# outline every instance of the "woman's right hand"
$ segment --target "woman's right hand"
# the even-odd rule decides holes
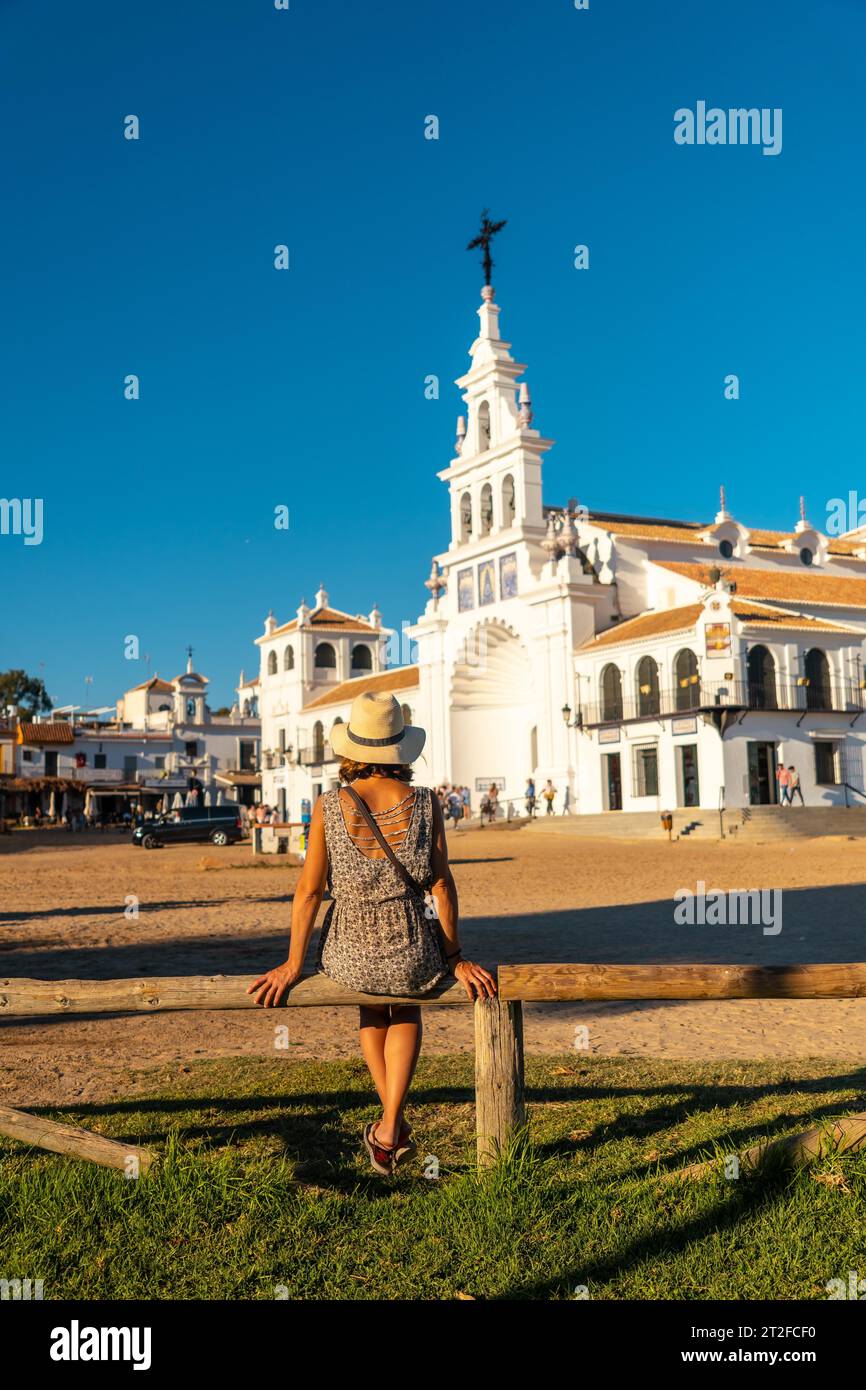
[[[497,992],[496,982],[487,970],[471,961],[463,959],[456,963],[453,973],[458,980],[462,982],[470,999],[489,997],[494,997]]]
[[[283,996],[301,976],[302,970],[286,962],[257,979],[247,990],[246,994],[252,994],[257,991],[255,1003],[264,1007],[277,1007],[282,1001]]]

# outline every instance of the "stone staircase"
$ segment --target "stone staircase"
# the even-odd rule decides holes
[[[612,812],[595,814],[560,816],[539,815],[530,822],[523,822],[525,833],[549,833],[579,835],[591,838],[610,838],[667,840],[667,833],[662,829],[659,811],[647,812]],[[696,808],[686,809],[673,810],[673,837],[688,837],[719,838],[719,817],[717,811]]]
[[[820,837],[824,835],[866,837],[866,807],[798,807],[766,806],[728,809],[724,814],[726,838],[750,843]],[[667,840],[658,812],[610,812],[608,813],[549,817],[542,815],[530,822],[525,820],[518,822],[528,834],[559,834],[594,838]],[[720,839],[720,823],[717,809],[678,809],[673,811],[673,838]]]
[[[750,807],[726,812],[726,833],[729,837],[751,842],[818,837],[828,835],[866,837],[866,806],[850,806],[802,807],[798,804],[792,807],[768,806]]]

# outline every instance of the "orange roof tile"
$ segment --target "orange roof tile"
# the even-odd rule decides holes
[[[364,632],[374,634],[380,631],[364,620],[332,608],[311,610],[307,621],[310,626],[332,630]],[[297,618],[256,639],[257,644],[296,630],[298,626]]]
[[[718,566],[725,577],[736,583],[738,597],[791,604],[796,603],[825,607],[858,608],[866,609],[866,579],[829,575],[811,570],[772,570],[735,566]],[[706,587],[712,587],[709,577],[710,566],[689,562],[657,561],[658,567],[682,576]]]
[[[690,522],[659,518],[645,518],[602,513],[589,513],[588,523],[625,539],[662,540],[680,544],[715,545],[713,538],[702,540],[701,533],[710,531],[715,522]],[[749,546],[760,549],[781,550],[789,541],[796,540],[796,533],[756,528],[749,532]],[[828,552],[856,558],[856,551],[864,546],[864,542],[854,542],[827,536]]]
[[[652,610],[622,622],[582,644],[577,650],[583,652],[675,633],[692,631],[704,610],[702,602],[663,610]],[[741,601],[738,594],[732,601],[731,610],[735,617],[749,627],[774,627],[784,630],[825,631],[838,634],[851,634],[861,637],[859,630],[746,601]]]
[[[650,611],[626,620],[588,640],[577,649],[582,652],[675,632],[692,630],[703,610],[703,603],[699,603],[670,609]]]
[[[319,695],[304,707],[304,712],[332,704],[349,702],[359,694],[369,691],[393,691],[411,688],[419,684],[419,671],[417,665],[412,665],[344,681]]]
[[[172,688],[171,684],[155,676],[148,681],[142,683],[130,689],[127,694],[140,690],[148,689],[157,691],[171,692]]]
[[[72,726],[66,722],[47,722],[41,723],[22,723],[18,725],[17,740],[19,744],[69,744],[73,742],[75,737]]]

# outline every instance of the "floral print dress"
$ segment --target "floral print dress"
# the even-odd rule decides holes
[[[349,833],[338,788],[322,795],[325,836],[329,862],[328,886],[333,898],[322,926],[316,961],[317,969],[345,987],[363,993],[404,996],[424,994],[449,972],[436,916],[427,917],[423,901],[408,888],[388,858],[370,858],[363,847],[376,843],[359,813],[348,810],[356,827]],[[401,862],[422,889],[429,890],[432,881],[431,858],[433,830],[431,789],[421,786],[408,793],[395,807],[372,815]]]

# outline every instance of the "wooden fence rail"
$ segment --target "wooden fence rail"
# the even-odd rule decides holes
[[[491,1163],[525,1119],[522,1002],[784,998],[866,998],[866,962],[776,966],[700,964],[536,964],[499,966],[499,996],[474,1003],[477,1154],[482,1166]],[[0,977],[0,1019],[82,1014],[255,1008],[254,997],[245,994],[255,975],[163,977],[140,979],[50,981]],[[145,1171],[153,1157],[150,1153],[0,1106],[0,1133],[111,1166]],[[309,974],[291,988],[285,1007],[325,1007],[380,1003],[413,1003],[426,1007],[471,1005],[463,987],[451,979],[421,998],[361,995],[339,986],[322,974]]]

